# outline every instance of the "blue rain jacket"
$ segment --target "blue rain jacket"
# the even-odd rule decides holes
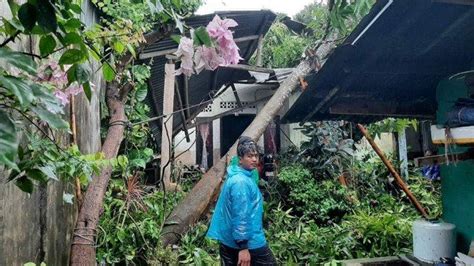
[[[252,175],[252,178],[257,185],[258,187],[259,181],[259,174],[257,169],[255,169],[251,171]],[[233,156],[230,162],[230,165],[234,165],[238,166],[239,164],[239,157],[237,156]]]
[[[252,172],[244,169],[237,165],[230,165],[227,169],[227,176],[218,199],[207,236],[212,239],[214,239],[229,247],[237,249],[242,247],[239,243],[246,240],[249,249],[255,249],[260,248],[266,245],[266,241],[262,225],[263,207],[263,199],[257,185],[252,177]]]

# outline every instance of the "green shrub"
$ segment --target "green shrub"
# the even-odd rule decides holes
[[[412,222],[420,216],[407,197],[394,183],[390,182],[390,176],[386,168],[373,151],[361,152],[359,159],[353,161],[347,171],[348,189],[343,189],[336,179],[337,174],[321,179],[313,175],[306,165],[295,164],[289,159],[280,172],[276,184],[271,189],[279,189],[280,198],[272,197],[266,210],[266,217],[268,221],[267,235],[271,247],[279,262],[286,264],[305,264],[314,265],[335,263],[339,260],[368,257],[390,256],[412,252],[412,235],[411,230]],[[441,210],[439,183],[434,183],[422,177],[414,168],[407,182],[411,190],[432,216],[440,216]],[[334,209],[344,211],[342,217],[334,217]]]
[[[97,258],[99,262],[103,261],[108,264],[117,263],[144,263],[148,260],[156,260],[157,254],[156,248],[160,245],[161,230],[164,219],[172,209],[183,196],[183,193],[167,194],[166,200],[162,191],[155,191],[145,192],[139,187],[135,187],[131,185],[125,185],[122,180],[112,180],[106,195],[104,205],[104,211],[99,223]],[[138,195],[142,195],[139,197],[130,197],[130,195]]]
[[[355,257],[374,257],[389,256],[398,254],[411,252],[412,243],[412,238],[411,225],[415,217],[411,216],[405,217],[403,213],[399,213],[386,211],[379,213],[375,213],[365,210],[359,210],[354,214],[346,217],[342,225],[349,233],[350,237],[354,239],[357,244],[353,250]]]
[[[337,181],[331,180],[317,181],[311,174],[309,170],[300,165],[295,165],[284,167],[280,172],[278,176],[279,181],[283,184],[287,196],[286,200],[291,207],[296,211],[296,213],[307,219],[313,219],[319,223],[338,222],[345,214],[351,210],[350,203],[348,199],[348,192]]]
[[[350,238],[346,238],[347,232],[336,224],[328,226],[319,226],[312,221],[305,222],[301,218],[291,215],[291,209],[284,211],[280,205],[270,210],[268,214],[268,219],[270,220],[270,224],[266,233],[271,248],[275,256],[280,263],[286,265],[299,265],[302,263],[318,264],[329,261],[334,258],[338,258],[350,256],[349,250],[355,245]]]
[[[180,242],[178,247],[179,257],[179,263],[187,265],[191,264],[198,265],[219,265],[219,258],[218,254],[219,246],[217,242],[206,237],[208,226],[204,223],[200,222],[194,226],[187,234],[183,236]]]

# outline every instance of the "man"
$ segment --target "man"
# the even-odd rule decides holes
[[[220,242],[220,256],[222,265],[240,265],[244,266],[255,265],[277,265],[274,257],[266,242],[262,224],[263,208],[263,199],[256,183],[252,177],[252,170],[257,167],[259,157],[257,144],[251,139],[243,136],[239,140],[237,149],[237,153],[239,160],[239,165],[231,164],[227,169],[227,178],[223,185],[215,210],[207,236]]]

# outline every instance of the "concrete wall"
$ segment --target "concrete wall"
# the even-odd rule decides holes
[[[22,265],[27,262],[37,262],[44,261],[49,265],[68,265],[71,235],[74,224],[76,212],[76,206],[63,203],[63,193],[73,193],[73,185],[61,182],[51,182],[44,186],[36,187],[34,192],[30,195],[21,191],[13,184],[6,182],[8,174],[4,169],[0,169],[0,265]],[[79,149],[86,153],[98,151],[101,145],[99,132],[100,128],[100,119],[99,98],[102,81],[100,76],[96,75],[92,78],[91,82],[96,85],[91,103],[82,95],[76,96],[76,113],[78,140]],[[11,48],[27,51],[35,51],[37,47],[36,39],[27,37],[11,45]],[[84,13],[82,18],[88,26],[95,21],[94,11],[87,0],[83,7]],[[0,16],[9,18],[11,15],[6,1],[0,1]],[[60,143],[65,146],[71,139],[68,135],[57,136]],[[98,65],[91,65],[94,74],[97,69]],[[68,120],[69,115],[68,111],[64,118]],[[68,105],[64,109],[69,110]]]
[[[196,133],[195,128],[191,128],[187,130],[191,133],[189,135],[190,139],[190,143],[186,141],[184,132],[180,131],[174,138],[175,150],[175,155],[183,154],[176,158],[175,159],[176,162],[180,162],[187,165],[196,165]]]

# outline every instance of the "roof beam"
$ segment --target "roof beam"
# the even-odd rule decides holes
[[[235,98],[237,102],[239,107],[243,107],[242,103],[239,96],[235,86],[234,83],[231,83],[231,87]]]
[[[242,70],[257,72],[263,73],[274,74],[275,71],[272,69],[255,66],[241,64],[238,64],[234,65],[222,66],[221,68],[237,69]]]
[[[474,1],[472,0],[431,0],[434,2],[444,3],[451,4],[468,5],[474,5]]]
[[[372,116],[395,117],[409,117],[418,118],[433,119],[435,114],[430,114],[426,112],[421,113],[414,108],[407,105],[399,104],[395,102],[379,101],[371,99],[361,100],[354,100],[354,99],[349,102],[338,102],[329,107],[329,114],[337,115],[364,116]]]
[[[162,56],[170,54],[172,54],[177,51],[177,47],[175,48],[173,48],[165,50],[152,52],[144,53],[139,54],[139,59],[145,59]],[[251,36],[247,36],[239,38],[235,38],[234,41],[237,43],[255,40],[258,39],[259,39],[259,35],[249,35]]]
[[[317,106],[308,114],[305,117],[300,124],[300,125],[305,123],[306,122],[311,119],[311,117],[315,114],[334,97],[340,89],[340,88],[341,87],[337,86],[332,89],[329,92],[323,100],[319,102]]]
[[[339,101],[335,103],[329,107],[329,114],[347,115],[356,114],[360,115],[381,114],[388,114],[395,113],[399,105],[396,102],[378,101],[368,98],[360,100],[361,99],[352,99],[349,101]]]

